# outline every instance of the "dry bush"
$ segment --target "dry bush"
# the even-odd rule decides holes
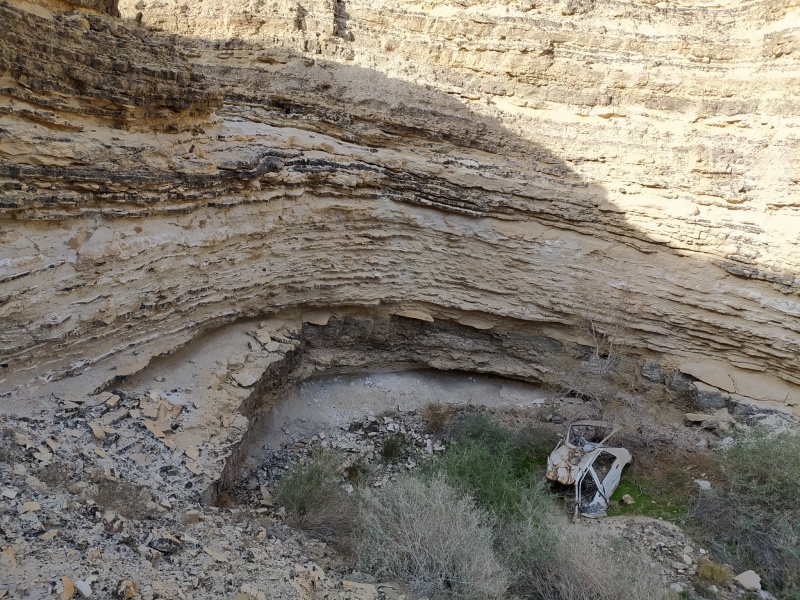
[[[733,570],[727,565],[717,563],[703,556],[698,562],[698,568],[697,573],[699,577],[710,584],[721,586],[726,586],[731,583],[733,576]]]
[[[153,501],[153,496],[147,488],[126,481],[106,478],[99,472],[95,472],[91,486],[86,487],[86,494],[92,498],[97,505],[105,509],[114,511],[125,518],[134,519],[151,519],[155,517],[154,511],[149,503]]]
[[[720,485],[707,492],[700,494],[693,512],[698,528],[715,550],[735,567],[742,570],[756,567],[768,585],[787,594],[800,593],[800,571],[800,434],[788,432],[776,435],[757,430],[746,439],[732,446],[719,455],[720,464],[723,472]]]
[[[426,405],[422,411],[421,416],[426,425],[426,432],[433,434],[438,434],[443,432],[456,412],[455,406],[448,404],[435,403],[431,402]]]
[[[505,531],[500,545],[503,549],[504,561],[512,573],[513,581],[511,589],[518,597],[539,600],[656,600],[666,597],[666,590],[655,569],[642,558],[629,549],[622,547],[622,540],[614,540],[609,548],[608,539],[602,543],[576,535],[558,531],[550,524],[556,517],[541,506],[531,505],[527,515],[523,514],[514,526]]]
[[[473,500],[438,477],[425,481],[405,476],[383,492],[366,499],[361,515],[359,533],[355,546],[360,568],[370,571],[380,578],[398,582],[408,587],[416,597],[424,596],[434,600],[449,598],[474,600],[504,597],[508,584],[508,574],[496,555],[493,546],[494,541],[493,522],[489,515],[476,507]]]
[[[527,500],[520,505],[513,521],[507,523],[500,533],[498,546],[501,550],[503,562],[509,570],[511,578],[510,592],[517,598],[548,598],[540,593],[546,591],[548,586],[544,578],[551,569],[557,568],[556,557],[558,539],[554,529],[549,526],[550,519],[555,518],[555,513],[550,503]]]
[[[629,468],[627,478],[642,487],[644,492],[656,499],[661,499],[679,503],[688,509],[696,498],[698,489],[694,479],[707,479],[714,483],[721,477],[718,461],[709,453],[682,449],[677,444],[665,445],[662,441],[654,442],[637,440],[636,435],[622,435],[617,443],[633,452],[635,459]]]
[[[326,542],[338,544],[342,544],[347,541],[357,518],[357,506],[355,500],[349,496],[342,486],[343,479],[338,471],[344,460],[344,456],[340,453],[328,451],[315,453],[308,461],[294,465],[282,477],[276,488],[276,501],[287,510],[287,523],[305,531]]]
[[[555,385],[561,394],[581,398],[592,403],[601,411],[629,408],[635,408],[644,390],[638,367],[638,358],[626,352],[624,344],[629,341],[631,333],[628,325],[631,315],[641,312],[642,306],[635,302],[632,292],[624,284],[619,288],[600,289],[590,293],[587,289],[577,293],[578,303],[576,314],[575,326],[582,340],[583,354],[559,357],[553,361],[553,371],[560,374]]]
[[[541,425],[528,423],[517,432],[517,445],[521,448],[534,460],[539,460],[542,464],[546,463],[546,459],[560,441],[560,437],[554,429]]]
[[[0,462],[7,464],[12,464],[23,459],[24,453],[23,447],[15,442],[15,433],[13,429],[9,428],[4,428],[0,433]]]

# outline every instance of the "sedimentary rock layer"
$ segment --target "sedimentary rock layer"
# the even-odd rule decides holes
[[[90,11],[75,4],[0,2],[0,50],[1,322],[4,388],[91,371],[97,382],[141,368],[155,354],[171,350],[205,330],[247,316],[267,315],[296,307],[366,307],[384,314],[411,309],[433,318],[468,322],[504,335],[519,329],[556,340],[582,340],[579,322],[624,322],[619,341],[718,386],[720,373],[777,402],[797,398],[800,339],[800,199],[798,13],[796,1],[735,3],[723,6],[575,2],[349,2],[167,3],[123,0],[118,19],[108,1]]]

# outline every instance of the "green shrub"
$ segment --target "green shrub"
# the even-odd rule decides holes
[[[454,446],[433,466],[450,481],[465,488],[471,492],[481,507],[504,519],[510,519],[527,495],[537,493],[536,478],[515,453],[510,448],[495,448],[483,442],[471,442]]]
[[[542,502],[537,502],[531,498],[518,506],[512,520],[507,522],[500,533],[498,546],[501,550],[503,562],[509,570],[511,577],[510,591],[512,595],[521,598],[547,598],[547,574],[558,568],[557,557],[558,540],[555,529],[549,526],[550,520],[556,516],[548,499],[542,495]]]
[[[516,435],[516,443],[519,447],[535,464],[540,465],[545,468],[548,456],[554,449],[558,443],[560,438],[556,432],[540,425],[528,424],[521,429]]]
[[[361,513],[359,532],[355,546],[359,568],[369,570],[380,578],[398,582],[408,587],[416,597],[426,596],[432,600],[451,598],[474,600],[503,597],[508,586],[508,574],[493,550],[494,535],[492,517],[475,506],[474,501],[439,477],[422,480],[408,476],[398,480],[382,492],[366,499]]]
[[[515,441],[515,434],[493,419],[481,412],[477,412],[463,417],[453,426],[453,438],[460,442],[466,441],[477,442],[482,442],[488,445],[497,447],[514,445]]]
[[[430,471],[445,475],[451,483],[465,487],[475,498],[481,507],[493,513],[504,520],[512,519],[522,503],[546,494],[540,484],[541,478],[534,461],[534,456],[521,442],[517,435],[479,413],[469,417],[457,425],[454,435],[455,441],[443,456],[428,467]]]
[[[759,572],[771,587],[783,591],[786,598],[800,587],[800,435],[793,433],[771,435],[759,431],[719,454],[724,481],[717,488],[700,494],[692,513],[699,528],[711,545],[738,569],[753,569]]]
[[[347,540],[357,519],[357,504],[342,487],[343,480],[338,471],[345,459],[341,453],[329,451],[318,451],[307,461],[293,465],[283,476],[277,485],[275,497],[279,505],[285,507],[287,512],[287,523],[304,530],[324,541],[341,544]]]
[[[381,456],[384,462],[388,463],[395,462],[405,454],[405,441],[402,436],[395,434],[391,434],[384,439],[380,451]]]
[[[352,485],[359,486],[363,486],[368,482],[371,470],[369,463],[364,457],[360,457],[350,462],[343,470],[343,474]]]

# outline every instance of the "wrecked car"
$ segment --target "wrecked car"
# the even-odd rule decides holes
[[[548,458],[546,477],[552,481],[575,487],[575,512],[586,517],[598,517],[606,514],[611,496],[619,484],[624,466],[631,462],[632,456],[627,449],[607,446],[607,441],[620,430],[607,421],[586,420],[572,422],[568,427],[565,435]]]

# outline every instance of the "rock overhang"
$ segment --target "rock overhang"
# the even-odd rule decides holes
[[[441,76],[424,86],[409,82],[368,39],[337,36],[313,51],[303,51],[276,23],[275,50],[254,34],[221,44],[205,33],[191,9],[185,29],[171,38],[179,50],[161,50],[162,35],[129,21],[89,14],[89,31],[114,37],[133,72],[120,79],[114,63],[93,62],[82,86],[53,75],[51,87],[30,85],[30,66],[48,72],[45,55],[19,64],[8,54],[15,85],[5,91],[14,109],[3,117],[6,242],[3,316],[6,386],[69,376],[103,365],[138,369],[159,353],[172,351],[204,331],[243,318],[305,307],[354,305],[445,313],[454,322],[509,330],[524,322],[554,340],[575,341],[575,318],[627,312],[626,345],[657,356],[671,369],[713,353],[725,355],[721,369],[754,377],[765,370],[791,388],[797,384],[793,363],[798,344],[796,285],[784,274],[796,270],[796,240],[780,236],[781,227],[792,222],[790,175],[759,167],[769,158],[761,140],[789,149],[792,141],[774,128],[773,108],[767,100],[752,106],[754,117],[684,120],[687,109],[658,102],[644,114],[638,90],[620,94],[611,115],[592,109],[568,117],[562,83],[549,82],[548,100],[531,110],[540,92],[518,86],[521,75],[542,72],[537,62],[516,61],[506,76],[517,82],[513,96],[486,86],[475,103],[469,90],[455,93],[448,82],[463,69],[433,54],[414,68]],[[568,79],[583,73],[563,47],[600,59],[602,52],[563,33],[547,62]],[[78,56],[88,52],[85,23],[63,18],[47,31]],[[673,57],[673,65],[656,65],[655,79],[677,72],[708,82],[702,63]],[[17,46],[33,39],[30,14],[12,2],[5,14],[20,29]],[[541,37],[553,27],[545,7],[541,22],[516,13],[508,23]],[[706,51],[731,39],[719,36],[722,11],[705,10]],[[683,103],[711,110],[711,98],[726,97],[726,82],[697,96],[687,92]],[[730,51],[753,65],[774,65],[746,42],[735,42]],[[465,56],[489,83],[501,76],[467,44]],[[660,152],[648,150],[647,141],[663,129],[682,132]],[[673,51],[656,30],[649,51],[662,57]],[[592,139],[614,139],[632,158],[596,146]],[[776,76],[793,86],[792,70],[774,63]],[[455,22],[438,15],[418,15],[445,27]],[[361,2],[350,26],[366,27],[356,16],[372,10]],[[731,175],[741,190],[742,199],[728,192]],[[340,53],[348,47],[364,54],[351,60]],[[360,64],[369,52],[377,59],[373,69]],[[147,105],[168,107],[167,112],[140,112]],[[593,77],[597,90],[607,84],[606,76]],[[106,115],[97,103],[121,107]],[[664,24],[683,17],[666,12]],[[321,5],[313,18],[326,22]],[[482,84],[464,80],[462,90]],[[280,60],[249,60],[275,54]]]

